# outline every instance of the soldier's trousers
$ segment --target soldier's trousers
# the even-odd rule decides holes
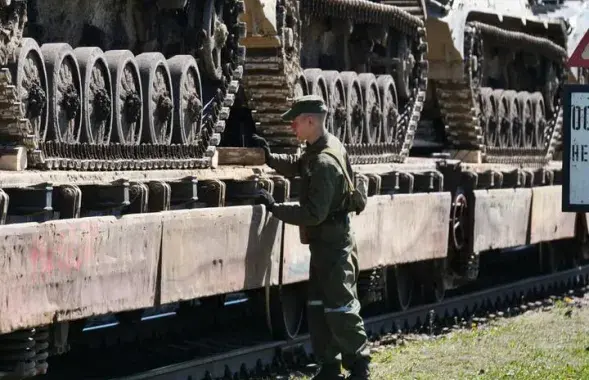
[[[340,364],[336,356],[341,353],[344,368],[349,369],[357,359],[368,356],[368,351],[366,347],[367,339],[363,319],[359,316],[360,308],[357,293],[357,285],[359,270],[356,245],[354,238],[348,235],[336,243],[332,242],[326,243],[311,242],[309,247],[311,252],[308,303],[308,314],[309,330],[314,353],[318,361],[323,364]]]

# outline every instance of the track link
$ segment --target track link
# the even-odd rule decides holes
[[[413,0],[385,0],[380,2],[387,5],[394,6],[422,20],[426,19],[425,18],[425,8],[424,10],[425,4],[420,0],[417,1]]]
[[[395,2],[403,7],[363,0],[329,0],[320,2],[280,0],[277,5],[277,27],[280,46],[270,47],[261,47],[254,44],[246,45],[248,54],[246,59],[244,81],[249,107],[254,110],[253,116],[257,132],[268,139],[275,150],[296,151],[300,147],[289,125],[281,120],[280,115],[287,110],[293,98],[306,94],[319,93],[326,99],[329,109],[328,127],[345,142],[352,164],[363,164],[387,162],[403,162],[409,153],[425,99],[428,67],[425,55],[427,51],[426,33],[422,17],[415,16],[417,2]],[[414,60],[409,79],[409,97],[399,102],[392,76],[363,73],[301,68],[300,61],[302,19],[309,16],[350,19],[355,22],[386,25],[409,37]],[[359,124],[361,125],[358,131],[351,130]],[[392,95],[382,100],[387,92]]]
[[[562,112],[559,93],[565,80],[564,62],[567,56],[566,50],[548,39],[520,32],[509,31],[479,22],[469,22],[466,26],[464,45],[465,74],[463,81],[439,81],[436,90],[443,119],[446,125],[446,135],[451,144],[462,149],[482,150],[486,162],[511,164],[528,163],[539,163],[544,164],[550,160],[560,143],[562,124]],[[559,82],[558,89],[551,94],[485,87],[481,87],[483,51],[483,44],[507,46],[533,53],[546,58],[558,67],[558,71],[555,75]]]
[[[18,1],[0,9],[0,16],[5,31],[0,62],[0,135],[5,144],[25,146],[28,152],[28,166],[42,169],[109,170],[206,168],[210,166],[242,78],[245,49],[239,45],[239,38],[245,34],[245,24],[236,20],[245,8],[242,0],[229,0],[226,5],[227,37],[220,54],[222,71],[216,92],[210,102],[203,104],[199,68],[193,56],[178,55],[166,60],[160,53],[145,53],[135,56],[128,50],[102,51],[96,48],[91,52],[72,49],[68,44],[44,44],[39,47],[34,40],[22,36],[27,19],[25,1]],[[97,83],[95,74],[102,69],[102,75]],[[92,74],[85,78],[85,68]],[[88,60],[97,56],[98,60]]]

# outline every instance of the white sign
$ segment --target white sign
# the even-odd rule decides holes
[[[562,207],[563,211],[582,212],[589,212],[589,85],[570,85],[565,87],[565,91],[563,123],[564,140],[563,182],[563,200]]]

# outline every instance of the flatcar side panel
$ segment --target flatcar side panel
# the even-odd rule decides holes
[[[364,212],[352,218],[352,227],[355,233],[359,252],[360,268],[363,270],[373,268],[379,265],[391,265],[444,257],[447,255],[451,201],[451,193],[427,193],[388,195],[380,195],[369,198],[369,202]]]
[[[31,223],[0,226],[0,266],[0,301],[3,306],[0,315],[0,333],[60,321],[82,318],[112,312],[116,312],[153,306],[156,292],[156,274],[161,242],[161,222],[158,215],[129,215],[118,219],[112,216],[52,221],[44,223]]]
[[[351,223],[358,247],[361,270],[367,269],[382,265],[389,265],[443,257],[447,256],[447,248],[451,202],[450,192],[422,194],[379,195],[368,198],[367,208],[359,215],[352,215]],[[298,227],[285,224],[282,282],[286,284],[308,279],[309,247],[300,243]]]
[[[263,287],[268,284],[277,284],[282,227],[282,222],[268,214],[263,206],[235,206],[219,208],[208,208],[167,212],[163,212],[162,264],[161,297],[163,303]]]
[[[309,265],[310,255],[309,246],[300,243],[299,227],[289,224],[284,224],[284,233],[283,237],[284,241],[283,254],[282,284],[287,284],[309,280]]]
[[[530,220],[530,212],[532,196],[532,189],[522,189],[474,190],[475,204],[474,211],[473,250],[477,252],[494,249],[509,248],[527,244],[527,233]]]
[[[567,213],[561,211],[562,186],[550,186],[536,187],[532,189],[532,217],[529,243],[533,244],[544,241],[549,241],[574,237],[575,233],[575,225],[576,213]]]

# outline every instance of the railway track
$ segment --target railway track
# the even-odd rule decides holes
[[[126,380],[152,379],[165,380],[188,380],[221,378],[226,379],[266,378],[278,374],[285,374],[294,369],[300,369],[313,361],[308,334],[300,335],[297,339],[289,341],[272,341],[250,325],[246,328],[229,333],[225,328],[223,333],[195,340],[185,337],[176,342],[145,346],[136,343],[133,350],[112,352],[109,358],[95,357],[91,367],[99,368],[103,373],[94,372],[86,363],[67,360],[62,366],[66,373],[53,366],[54,371],[50,371],[49,378],[61,378],[65,375],[71,376],[72,361],[79,372],[72,378]],[[461,293],[457,292],[441,303],[421,305],[404,311],[384,314],[365,318],[367,332],[373,341],[386,341],[396,334],[409,331],[433,334],[443,332],[454,326],[474,321],[483,322],[494,315],[512,316],[530,308],[536,308],[544,305],[541,301],[547,297],[574,291],[587,291],[586,287],[589,283],[589,265],[585,265],[558,272],[515,281],[504,278],[498,281],[508,281],[488,287],[490,278]],[[138,362],[147,363],[154,369],[134,371]]]

